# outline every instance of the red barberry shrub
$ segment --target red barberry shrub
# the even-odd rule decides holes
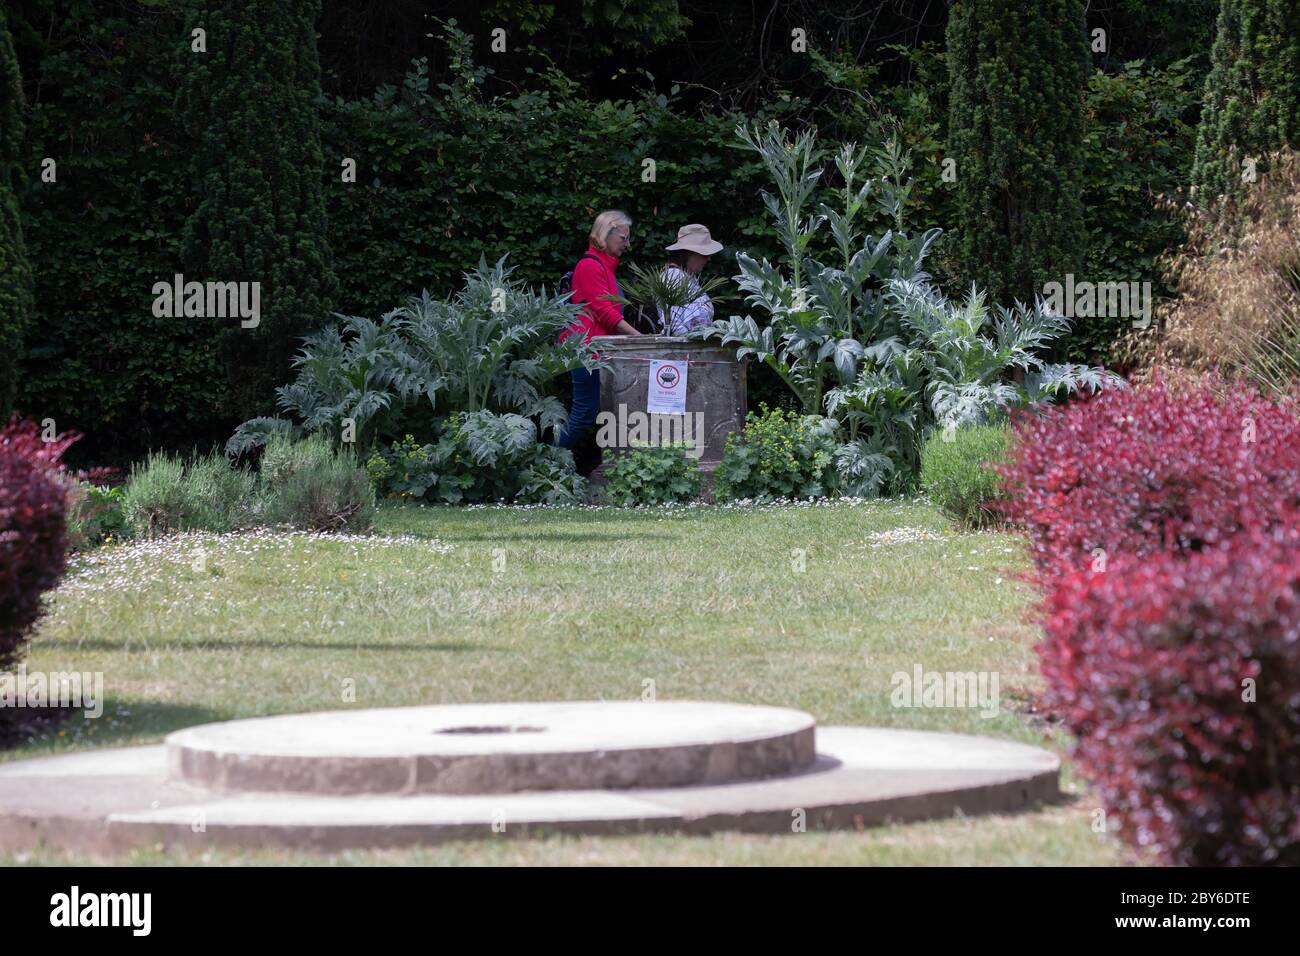
[[[1079,571],[1059,577],[1045,599],[1045,637],[1037,648],[1047,685],[1046,701],[1074,736],[1076,765],[1098,786],[1110,823],[1117,822],[1119,835],[1131,844],[1156,849],[1167,863],[1190,865],[1300,865],[1300,535],[1295,526],[1249,531],[1188,557],[1173,553],[1119,558],[1103,572]]]
[[[1216,546],[1243,528],[1273,526],[1282,512],[1300,505],[1300,410],[1292,403],[1277,405],[1242,385],[1174,387],[1159,381],[1141,389],[1108,389],[1087,400],[1017,417],[1010,461],[999,468],[1005,497],[996,507],[1009,521],[1025,529],[1040,581],[1046,588],[1054,575],[1101,567],[1113,556],[1169,552],[1189,554]]]
[[[17,661],[21,648],[40,613],[42,593],[56,586],[64,571],[66,547],[65,513],[66,497],[61,460],[62,453],[79,435],[67,434],[49,442],[42,441],[36,423],[15,417],[0,432],[0,670],[6,669]]]

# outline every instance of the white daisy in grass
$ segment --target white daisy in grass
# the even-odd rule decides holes
[[[945,539],[943,534],[925,528],[901,527],[873,533],[867,536],[866,541],[867,546],[873,550],[878,548],[929,541],[939,541]]]
[[[317,544],[329,549],[346,548],[354,554],[400,548],[438,554],[450,553],[454,546],[437,540],[408,534],[388,536],[380,535],[340,534],[256,529],[251,531],[220,534],[191,532],[150,539],[131,540],[74,558],[69,563],[68,573],[56,593],[89,593],[139,589],[156,582],[174,581],[179,570],[200,572],[210,565],[217,566],[238,558],[283,551],[287,561],[293,553],[309,565]]]

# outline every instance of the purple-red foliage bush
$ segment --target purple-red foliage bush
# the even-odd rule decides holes
[[[0,432],[0,671],[15,663],[31,628],[40,615],[42,593],[56,586],[65,569],[67,548],[65,521],[66,493],[60,456],[79,436],[70,433],[49,442],[42,441],[36,423],[15,417]]]
[[[1189,554],[1217,546],[1242,529],[1277,525],[1281,515],[1300,506],[1300,413],[1294,403],[1277,405],[1245,386],[1175,388],[1159,381],[1141,389],[1108,389],[1091,398],[1018,418],[1009,463],[1000,467],[1006,498],[997,505],[1003,516],[1026,531],[1041,584],[1049,588],[1055,575],[1094,567],[1100,548],[1106,555]]]
[[[1166,862],[1189,865],[1300,865],[1300,536],[1294,524],[1271,531],[1249,530],[1195,554],[1170,553],[1113,559],[1104,572],[1076,571],[1059,577],[1045,599],[1045,637],[1037,650],[1048,687],[1045,701],[1076,738],[1074,756],[1081,770],[1095,782],[1121,837],[1135,846],[1154,847]]]
[[[1294,402],[1272,403],[1248,387],[1219,382],[1177,387],[1158,380],[1138,390],[1107,390],[1088,400],[1018,419],[1009,463],[999,469],[1004,481],[1003,515],[1026,531],[1043,599],[1044,638],[1037,650],[1047,686],[1044,703],[1072,733],[1077,766],[1094,781],[1121,836],[1136,846],[1154,848],[1166,862],[1196,865],[1300,864],[1300,411]]]

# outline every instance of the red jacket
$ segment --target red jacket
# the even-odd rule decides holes
[[[560,342],[576,331],[581,331],[586,342],[594,337],[615,334],[616,327],[623,319],[622,305],[603,297],[621,294],[614,274],[620,259],[590,246],[585,256],[578,261],[573,273],[571,302],[584,305],[576,323],[560,335]]]

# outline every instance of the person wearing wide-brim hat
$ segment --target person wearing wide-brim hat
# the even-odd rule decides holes
[[[708,295],[700,290],[698,276],[709,261],[710,257],[723,249],[723,245],[712,238],[707,228],[700,224],[690,224],[679,228],[676,242],[665,248],[671,254],[662,274],[665,279],[679,279],[688,282],[688,294],[694,293],[687,305],[670,307],[670,317],[666,320],[660,308],[660,321],[670,335],[681,336],[696,328],[712,324],[714,317],[714,306]]]

